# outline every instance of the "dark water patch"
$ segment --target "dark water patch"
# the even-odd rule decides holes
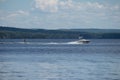
[[[5,74],[10,72],[4,72],[0,71],[0,74]]]
[[[102,79],[106,80],[120,80],[120,78],[114,78],[109,77],[105,78]]]
[[[25,72],[13,71],[10,72],[0,71],[0,75],[1,74],[13,73],[18,74],[25,73]]]
[[[24,77],[26,76],[18,75],[16,76],[19,77]]]

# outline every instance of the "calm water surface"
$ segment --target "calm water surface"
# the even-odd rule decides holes
[[[51,39],[53,40],[44,40],[32,39],[27,40],[27,44],[22,42],[24,40],[14,39],[3,39],[5,40],[0,40],[0,80],[120,80],[120,40],[118,39],[99,39],[91,40],[91,43],[87,44],[74,44],[76,43],[70,44],[69,42],[74,40],[67,40],[62,39],[58,40]]]

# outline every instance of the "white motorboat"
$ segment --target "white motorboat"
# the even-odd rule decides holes
[[[75,42],[80,43],[89,43],[90,41],[91,40],[84,39],[81,37],[80,36],[78,41]]]

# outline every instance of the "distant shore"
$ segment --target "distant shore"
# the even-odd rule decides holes
[[[0,26],[0,39],[78,39],[79,36],[82,36],[83,38],[90,39],[120,39],[120,29],[59,29],[55,30],[39,29],[25,29],[21,28],[7,27]]]

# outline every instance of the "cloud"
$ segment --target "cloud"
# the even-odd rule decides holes
[[[28,16],[29,14],[29,12],[21,10],[17,10],[19,11],[12,12],[12,13],[7,16],[10,17],[15,17],[24,16]]]
[[[0,20],[7,20],[5,21],[15,19],[19,17],[24,17],[29,15],[29,12],[21,10],[17,10],[19,11],[8,12],[4,11],[0,11]]]
[[[66,1],[60,0],[35,0],[35,8],[42,10],[40,11],[49,12],[56,12],[61,9],[68,9],[72,7],[73,7],[73,1],[71,0],[64,0]]]
[[[29,12],[21,10],[20,10],[16,12],[16,14],[21,15],[27,15],[25,16],[29,15]]]
[[[56,12],[58,8],[58,6],[57,8],[58,0],[35,0],[36,4],[35,7],[43,11]]]
[[[106,3],[92,2],[86,1],[88,2],[83,2],[72,0],[34,0],[36,1],[36,5],[35,3],[36,8],[43,12],[46,12],[55,13],[57,14],[53,14],[55,15],[49,19],[53,19],[53,17],[57,18],[55,19],[59,21],[59,20],[63,21],[61,20],[66,21],[64,20],[69,21],[71,21],[69,22],[76,20],[78,21],[75,21],[82,24],[86,24],[86,21],[89,26],[88,22],[89,23],[91,23],[89,24],[96,22],[94,21],[102,22],[106,21],[115,20],[116,16],[120,16],[119,14],[120,12],[120,6],[116,4],[112,4],[114,5]],[[50,14],[48,15],[53,15],[51,14]],[[64,16],[61,16],[62,14]],[[59,15],[60,13],[61,15]]]
[[[111,9],[116,9],[116,10],[120,9],[120,6],[118,5],[114,5],[114,6],[106,4],[104,4],[96,2],[79,2],[72,0],[35,0],[35,8],[36,8],[44,12],[56,12],[62,10],[68,10],[66,11],[71,10],[69,11],[78,10],[99,10],[104,9],[102,10],[108,9],[106,10]]]
[[[106,3],[101,3],[94,1],[96,2],[84,1],[82,2],[78,0],[33,0],[36,2],[31,6],[35,6],[31,8],[34,10],[28,11],[27,8],[25,12],[25,9],[21,10],[22,9],[15,11],[7,11],[5,10],[1,11],[0,9],[0,24],[7,24],[11,25],[11,24],[16,26],[17,25],[22,26],[20,25],[27,27],[24,25],[32,26],[32,27],[34,26],[46,28],[67,28],[79,27],[77,28],[84,26],[82,27],[105,26],[103,27],[108,26],[119,26],[120,22],[120,18],[119,20],[120,14],[120,5],[116,4]]]
[[[28,19],[30,15],[31,14],[27,11],[20,10],[16,11],[4,11],[0,10],[0,25],[3,25],[8,26],[6,25],[11,26],[19,26],[24,25],[22,26],[28,25],[29,27],[30,22],[29,24],[29,19]]]
[[[59,4],[60,8],[66,9],[70,9],[70,8],[74,7],[73,1],[71,0],[68,0],[64,1],[59,1]]]

